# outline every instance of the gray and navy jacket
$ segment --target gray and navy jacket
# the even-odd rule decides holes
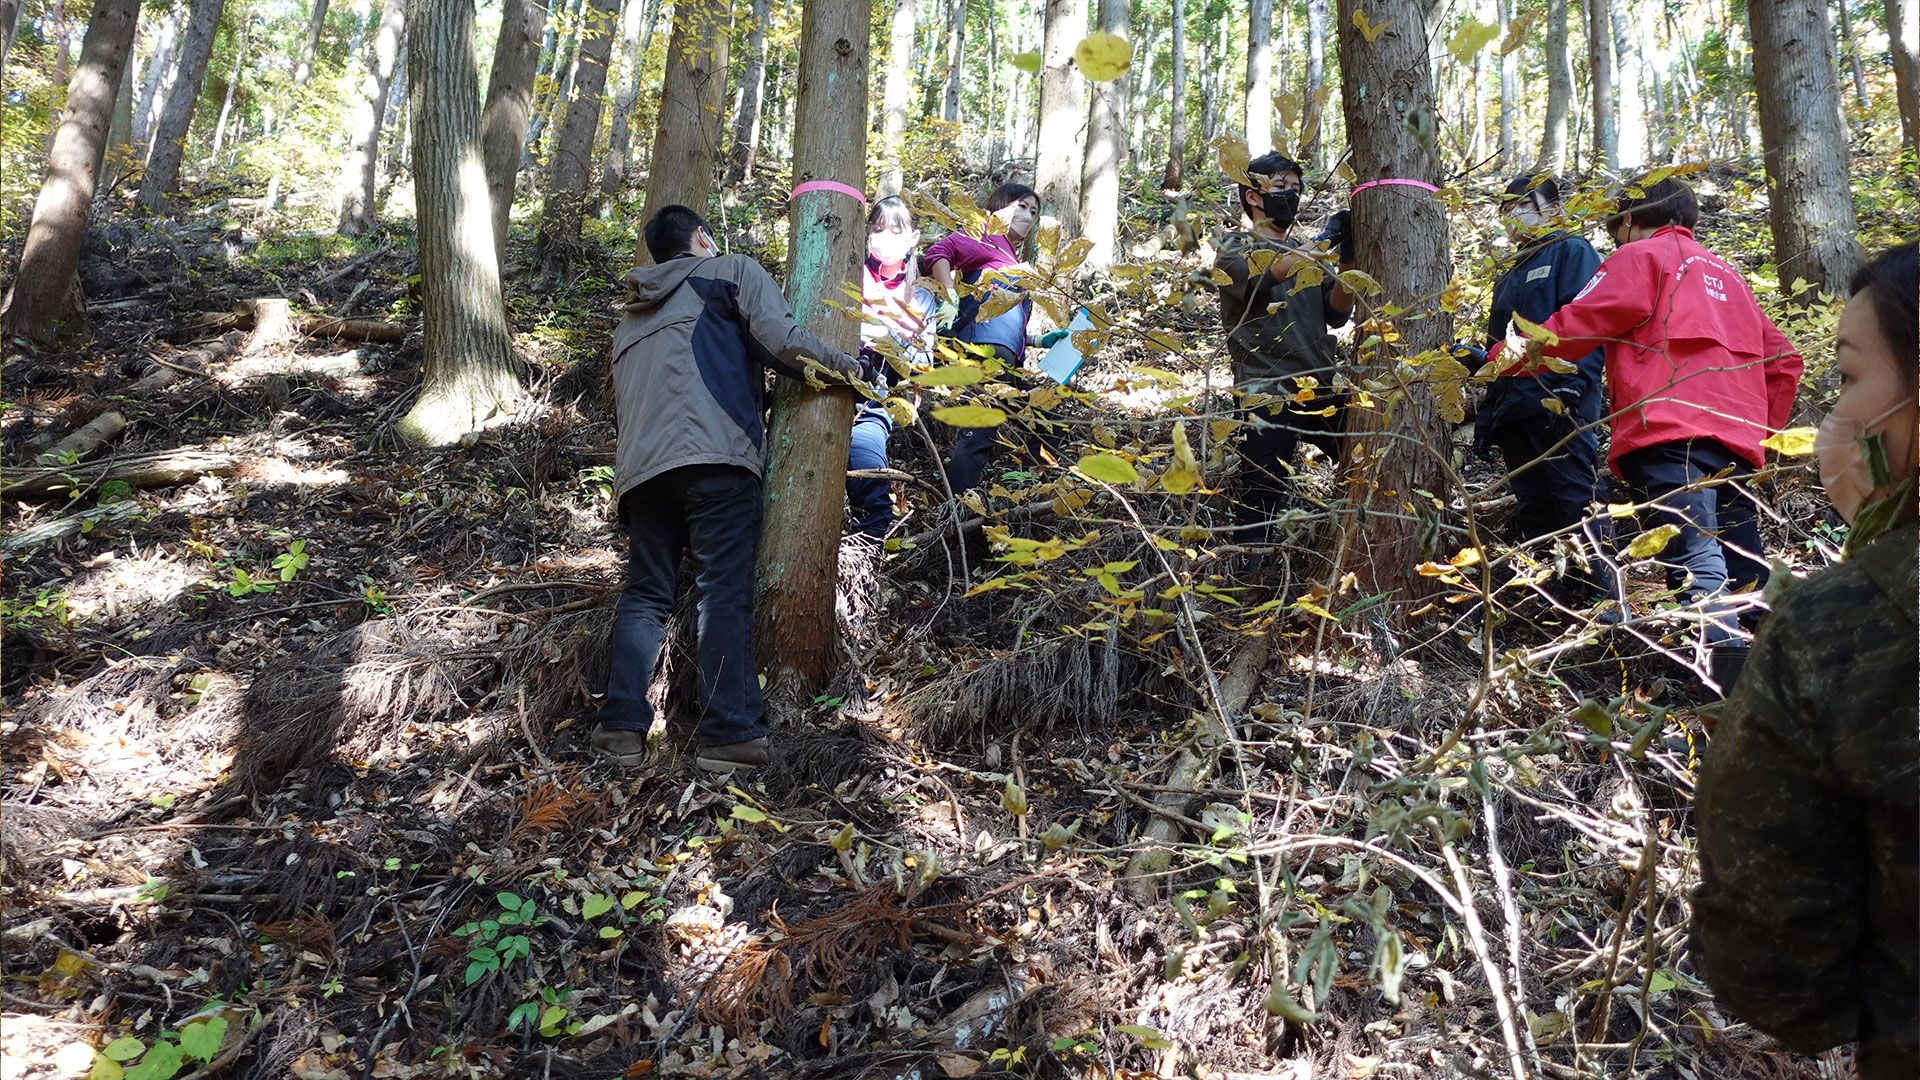
[[[1574,299],[1593,277],[1601,261],[1591,244],[1576,234],[1558,230],[1520,248],[1516,264],[1498,280],[1492,294],[1486,332],[1489,344],[1504,340],[1514,314],[1541,324]],[[1557,397],[1565,411],[1561,414],[1583,428],[1596,425],[1604,410],[1603,379],[1606,355],[1602,347],[1577,360],[1575,372],[1546,372],[1536,376],[1494,378],[1475,420],[1476,443],[1483,447],[1493,444],[1494,434],[1501,429],[1548,422],[1554,416],[1542,400]]]
[[[831,369],[857,378],[860,362],[798,326],[778,285],[758,263],[743,254],[707,258],[685,255],[658,265],[636,268],[626,275],[625,313],[614,334],[612,371],[619,431],[616,458],[616,499],[640,484],[671,469],[698,464],[733,465],[762,474],[765,456],[766,367],[796,378],[804,376],[804,357],[812,357]]]

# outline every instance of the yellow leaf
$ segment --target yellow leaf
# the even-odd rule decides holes
[[[1052,408],[1061,401],[1062,395],[1058,387],[1052,384],[1043,384],[1029,391],[1028,398],[1029,403],[1033,408],[1044,411]]]
[[[1306,262],[1301,264],[1294,274],[1295,283],[1291,291],[1296,294],[1306,289],[1317,286],[1324,280],[1325,272],[1320,266],[1312,262]]]
[[[1043,64],[1043,57],[1037,52],[1024,52],[1016,54],[1012,57],[1012,63],[1018,69],[1029,74],[1038,74]]]
[[[1076,465],[1077,470],[1090,478],[1112,484],[1129,484],[1137,481],[1139,477],[1132,464],[1123,458],[1112,454],[1101,453],[1083,456]]]
[[[994,427],[1006,420],[1007,414],[1000,409],[987,406],[968,405],[937,408],[930,414],[934,419],[951,426],[977,428]]]
[[[1188,441],[1183,422],[1176,422],[1172,435],[1173,463],[1160,477],[1161,487],[1173,494],[1186,494],[1199,484],[1201,479],[1198,465]]]
[[[1665,550],[1673,538],[1677,536],[1681,530],[1677,525],[1665,524],[1643,532],[1634,539],[1628,548],[1627,553],[1631,558],[1639,559],[1651,557]]]
[[[1329,620],[1338,621],[1338,617],[1334,615],[1321,606],[1303,598],[1294,601],[1294,607]]]
[[[1535,323],[1516,312],[1511,319],[1523,335],[1546,346],[1553,346],[1558,345],[1560,340],[1556,334],[1548,330],[1542,325]]]
[[[1770,435],[1761,441],[1761,446],[1786,456],[1803,456],[1814,452],[1817,429],[1812,427],[1790,428]]]
[[[1462,423],[1465,418],[1465,389],[1472,376],[1460,361],[1449,355],[1436,360],[1428,367],[1426,376],[1438,411],[1449,423]]]
[[[1387,27],[1391,26],[1394,20],[1389,19],[1376,24],[1370,22],[1364,12],[1356,8],[1352,16],[1352,23],[1368,43],[1373,43]]]
[[[1540,14],[1536,11],[1520,14],[1509,21],[1507,34],[1500,47],[1501,56],[1511,54],[1523,46],[1528,32]]]
[[[995,288],[981,302],[975,317],[978,322],[986,322],[1015,309],[1025,298],[1025,294],[1017,290],[1004,288]]]
[[[1564,415],[1564,406],[1560,399],[1553,394],[1540,398],[1540,405],[1555,415]]]
[[[916,423],[919,415],[911,402],[903,398],[889,397],[884,401],[884,408],[897,426],[904,427],[910,427]]]
[[[1230,181],[1250,187],[1262,186],[1253,183],[1247,172],[1250,161],[1250,154],[1244,141],[1231,135],[1223,135],[1213,140],[1212,144],[1218,151],[1221,170]]]
[[[1079,238],[1070,242],[1059,254],[1058,265],[1059,272],[1070,274],[1081,266],[1092,249],[1092,242],[1084,238]],[[1069,320],[1055,320],[1063,324]]]
[[[919,372],[910,376],[910,380],[917,385],[930,387],[941,386],[963,386],[978,383],[984,378],[984,372],[980,368],[968,365],[955,364],[940,366],[924,372]]]
[[[1273,103],[1282,121],[1283,128],[1289,130],[1299,126],[1300,96],[1289,90],[1284,90],[1272,97]]]
[[[1463,549],[1450,560],[1451,565],[1457,567],[1465,567],[1479,564],[1482,560],[1482,551],[1476,547],[1468,547]]]
[[[1064,493],[1052,500],[1051,507],[1058,516],[1070,516],[1086,506],[1092,499],[1093,493],[1085,488]]]
[[[1448,47],[1453,56],[1463,64],[1471,64],[1474,56],[1500,34],[1500,27],[1496,24],[1482,24],[1470,19],[1461,24],[1450,39]]]
[[[1076,65],[1085,77],[1094,82],[1104,82],[1116,79],[1128,71],[1131,61],[1131,45],[1124,37],[1104,31],[1095,31],[1076,45],[1074,56]]]
[[[1377,295],[1384,292],[1383,286],[1375,279],[1357,268],[1341,272],[1337,276],[1339,281],[1346,286],[1349,291],[1357,295]]]

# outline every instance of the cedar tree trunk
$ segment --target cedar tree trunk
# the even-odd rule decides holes
[[[1163,174],[1161,186],[1164,191],[1176,192],[1184,188],[1184,172],[1187,136],[1184,8],[1182,0],[1171,0],[1172,63],[1168,158]]]
[[[1905,146],[1920,156],[1920,0],[1885,0],[1885,20],[1895,78],[1897,99]]]
[[[1547,0],[1547,30],[1544,60],[1548,73],[1548,86],[1540,154],[1535,167],[1539,172],[1560,173],[1566,160],[1569,119],[1573,95],[1573,72],[1568,42],[1568,0]],[[1344,24],[1340,30],[1344,39],[1347,32]]]
[[[888,168],[877,190],[880,196],[899,195],[904,185],[903,144],[915,29],[915,0],[897,0],[890,22],[890,49],[883,93],[883,156]]]
[[[496,46],[481,123],[482,154],[488,186],[496,261],[504,278],[508,232],[522,150],[531,110],[533,86],[547,13],[544,0],[505,0],[500,34]]]
[[[330,0],[313,0],[303,49],[294,73],[294,87],[303,87],[310,81],[315,57],[323,33]]]
[[[726,80],[731,13],[729,0],[676,0],[673,33],[668,48],[658,122],[650,158],[646,195],[639,221],[642,227],[660,207],[682,204],[705,216],[714,188],[714,168],[718,153]],[[651,261],[643,241],[637,244],[636,263],[644,266]]]
[[[376,186],[379,160],[379,141],[395,69],[406,27],[408,0],[387,0],[378,28],[367,50],[366,67],[349,155],[344,162],[339,186],[341,207],[337,230],[342,235],[354,236],[372,230],[377,224]]]
[[[177,62],[178,72],[159,120],[138,200],[140,205],[150,210],[161,210],[177,180],[187,137],[226,0],[193,0],[192,11]]]
[[[733,187],[751,178],[754,165],[761,124],[761,113],[767,63],[768,41],[765,28],[770,16],[770,0],[753,0],[751,20],[746,47],[746,67],[740,77],[739,94],[733,120],[731,150],[724,186]]]
[[[570,270],[579,246],[579,234],[591,180],[591,157],[601,115],[607,66],[617,29],[620,0],[590,0],[583,17],[575,93],[569,105],[555,145],[533,258],[544,276],[562,277]]]
[[[1617,166],[1617,137],[1613,101],[1613,68],[1610,0],[1585,0],[1585,6],[1592,106],[1591,112],[1594,161],[1598,168],[1611,171]]]

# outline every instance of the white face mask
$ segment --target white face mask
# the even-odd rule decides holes
[[[1884,421],[1912,403],[1903,399],[1870,421],[1843,418],[1830,414],[1823,419],[1817,430],[1815,447],[1821,483],[1840,516],[1851,525],[1860,508],[1877,492],[1861,444]],[[1901,466],[1889,461],[1890,466],[1897,471]]]
[[[895,232],[890,230],[881,232],[870,232],[868,239],[868,254],[883,265],[891,266],[903,263],[916,244],[918,237],[917,232]]]

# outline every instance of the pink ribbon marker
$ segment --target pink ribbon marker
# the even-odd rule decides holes
[[[822,180],[811,180],[797,185],[791,192],[790,199],[797,198],[800,194],[811,191],[829,191],[847,195],[859,201],[864,210],[867,205],[867,200],[863,192],[853,187],[832,181]]]
[[[1398,185],[1418,188],[1430,193],[1436,193],[1441,189],[1431,184],[1413,179],[1399,178],[1384,178],[1363,183],[1356,186],[1350,194],[1349,198],[1369,188],[1382,185]]]

